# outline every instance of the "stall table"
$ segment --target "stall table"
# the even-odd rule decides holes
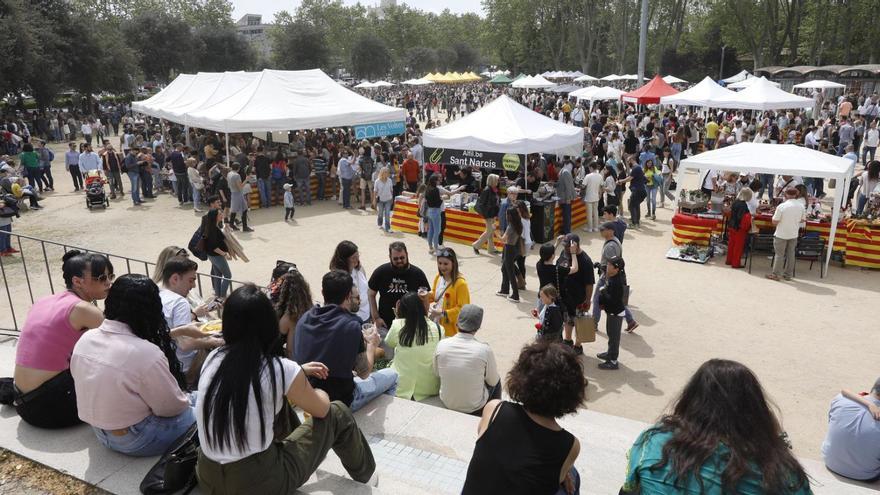
[[[261,207],[259,190],[256,184],[253,184],[251,192],[248,199],[249,209],[257,209]],[[270,187],[270,206],[283,205],[283,189]],[[325,198],[329,199],[332,198],[334,185],[339,180],[335,178],[332,179],[328,176],[325,181]],[[311,200],[317,200],[318,196],[318,181],[316,176],[312,175],[310,178]]]
[[[446,211],[446,228],[443,233],[444,239],[461,244],[473,244],[482,234],[485,228],[485,221],[478,213],[462,210],[457,208],[447,207]],[[395,201],[391,222],[392,228],[398,231],[409,233],[418,233],[419,219],[417,215],[417,202],[412,198],[398,197]],[[578,199],[572,203],[572,229],[584,225],[586,221],[586,212],[584,203]],[[556,234],[560,233],[562,220],[561,215],[561,210],[557,204],[555,212],[554,230]],[[496,226],[494,242],[497,249],[503,248],[500,238],[501,233]]]
[[[847,265],[871,268],[880,268],[880,225],[870,225],[863,221],[855,220],[840,221],[833,250],[844,253],[844,260]],[[672,220],[673,231],[672,238],[674,245],[692,244],[707,246],[712,235],[721,235],[724,223],[722,218],[707,218],[679,212],[675,214]],[[827,243],[831,226],[830,222],[807,221],[806,232],[817,232]],[[766,230],[773,229],[772,216],[760,214],[755,216],[754,222],[759,229]]]

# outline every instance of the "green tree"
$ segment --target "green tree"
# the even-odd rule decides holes
[[[140,13],[123,23],[122,29],[127,45],[136,51],[139,65],[147,79],[159,82],[166,82],[170,80],[173,72],[180,72],[187,68],[195,56],[196,43],[192,31],[186,22],[167,13]],[[96,23],[89,23],[90,29]]]
[[[277,68],[293,70],[319,68],[324,68],[328,65],[330,53],[326,43],[327,35],[325,29],[306,22],[298,21],[277,25],[269,32],[272,43],[274,62]]]
[[[422,46],[418,46],[410,49],[406,51],[404,58],[405,69],[408,69],[408,74],[416,76],[421,76],[436,69],[438,61],[438,55],[436,49]]]
[[[195,42],[199,56],[195,58],[194,68],[200,71],[214,72],[244,70],[252,69],[257,63],[257,56],[252,46],[231,26],[223,26],[221,27],[204,27],[195,31]]]
[[[383,77],[388,74],[391,68],[391,56],[388,48],[384,40],[371,33],[364,33],[355,42],[351,50],[351,54],[352,58],[351,63],[353,74],[359,77],[371,79]]]
[[[460,42],[453,44],[452,49],[456,52],[455,63],[451,66],[458,71],[465,71],[476,68],[480,55],[474,47],[467,43]]]

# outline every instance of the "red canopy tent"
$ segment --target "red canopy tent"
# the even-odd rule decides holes
[[[659,103],[661,97],[676,94],[680,92],[663,80],[661,76],[656,75],[653,79],[641,87],[628,93],[622,94],[621,99],[625,102],[639,104],[655,104]]]

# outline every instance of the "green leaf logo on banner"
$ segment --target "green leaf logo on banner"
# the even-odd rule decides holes
[[[502,158],[502,164],[503,168],[507,171],[519,171],[521,164],[519,155],[515,154],[505,154]]]

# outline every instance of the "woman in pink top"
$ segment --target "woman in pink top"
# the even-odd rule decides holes
[[[111,288],[105,303],[105,320],[99,327],[83,336],[74,348],[69,367],[75,383],[79,417],[92,427],[99,441],[112,450],[134,456],[151,456],[161,454],[196,421],[191,407],[195,399],[184,392],[186,380],[175,352],[176,348],[172,337],[182,332],[200,334],[198,328],[188,325],[169,331],[163,312],[159,289],[153,281],[144,275],[128,274],[120,277]]]
[[[92,302],[106,298],[114,277],[112,263],[103,255],[70,250],[64,256],[62,269],[66,290],[36,301],[30,310],[21,333],[17,349],[14,376],[15,391],[14,402],[19,416],[30,425],[45,428],[62,428],[80,423],[78,416],[74,386],[69,363],[74,346],[86,330],[98,327],[104,319],[102,312]]]

